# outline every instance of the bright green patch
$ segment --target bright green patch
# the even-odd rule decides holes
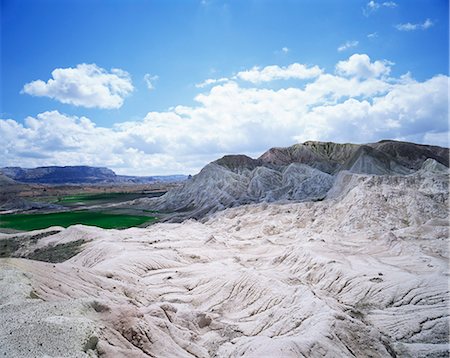
[[[45,214],[18,214],[0,215],[0,227],[27,231],[31,230],[42,229],[53,226],[59,226],[66,227],[77,224],[101,227],[107,229],[119,229],[132,227],[156,220],[156,217],[129,215],[113,214],[98,212],[86,211],[81,211],[64,212]]]
[[[52,198],[51,202],[57,203],[62,205],[67,204],[88,204],[93,202],[102,201],[106,202],[120,200],[132,200],[142,196],[142,194],[130,193],[124,193],[121,192],[117,193],[102,193],[92,194],[86,193],[57,197]]]
[[[129,201],[141,198],[156,197],[163,195],[165,192],[141,193],[143,192],[117,192],[113,193],[84,193],[61,196],[57,196],[37,197],[32,199],[35,201],[39,201],[51,203],[68,207],[99,205]]]

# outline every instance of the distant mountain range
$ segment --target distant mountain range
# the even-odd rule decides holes
[[[384,140],[376,143],[362,144],[345,144],[310,141],[285,148],[272,148],[256,159],[243,155],[227,155],[207,165],[196,175],[186,181],[180,186],[169,191],[164,195],[158,198],[136,200],[135,205],[162,211],[174,213],[170,220],[181,221],[187,218],[202,218],[213,212],[240,205],[254,203],[294,200],[299,201],[323,200],[338,180],[341,172],[370,175],[407,175],[420,171],[447,171],[449,164],[449,149],[440,147],[388,140]]]
[[[28,168],[14,167],[5,167],[0,169],[0,175],[19,183],[36,184],[128,184],[141,184],[161,182],[177,182],[185,180],[188,176],[184,175],[152,176],[130,176],[118,175],[110,169],[101,167],[79,166],[49,166],[47,167]]]

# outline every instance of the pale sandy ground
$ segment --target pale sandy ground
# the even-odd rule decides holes
[[[420,173],[404,177],[370,176],[341,174],[329,198],[321,202],[288,204],[257,204],[223,211],[203,223],[188,221],[181,224],[158,224],[147,229],[107,230],[76,225],[39,241],[40,246],[82,239],[90,240],[81,253],[59,265],[20,259],[0,259],[0,357],[78,357],[102,355],[108,357],[429,357],[447,357],[449,352],[448,265],[448,174]]]

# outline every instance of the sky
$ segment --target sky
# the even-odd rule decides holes
[[[271,147],[282,147],[309,140],[362,143],[393,139],[448,147],[449,4],[447,0],[397,0],[393,1],[325,0],[1,0],[1,29],[0,166],[87,165],[109,167],[119,174],[140,175],[195,174],[206,164],[226,154],[246,154],[256,158]]]

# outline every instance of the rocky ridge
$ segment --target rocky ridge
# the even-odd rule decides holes
[[[227,155],[207,165],[196,175],[177,188],[156,199],[140,199],[133,202],[135,206],[171,213],[166,220],[179,222],[188,218],[202,219],[208,215],[224,209],[250,203],[284,201],[312,201],[324,199],[340,172],[345,171],[361,174],[384,175],[407,175],[415,172],[428,160],[433,160],[438,166],[449,167],[449,152],[447,148],[394,141],[384,141],[361,145],[310,141],[285,148],[272,148],[256,159],[243,155]]]

